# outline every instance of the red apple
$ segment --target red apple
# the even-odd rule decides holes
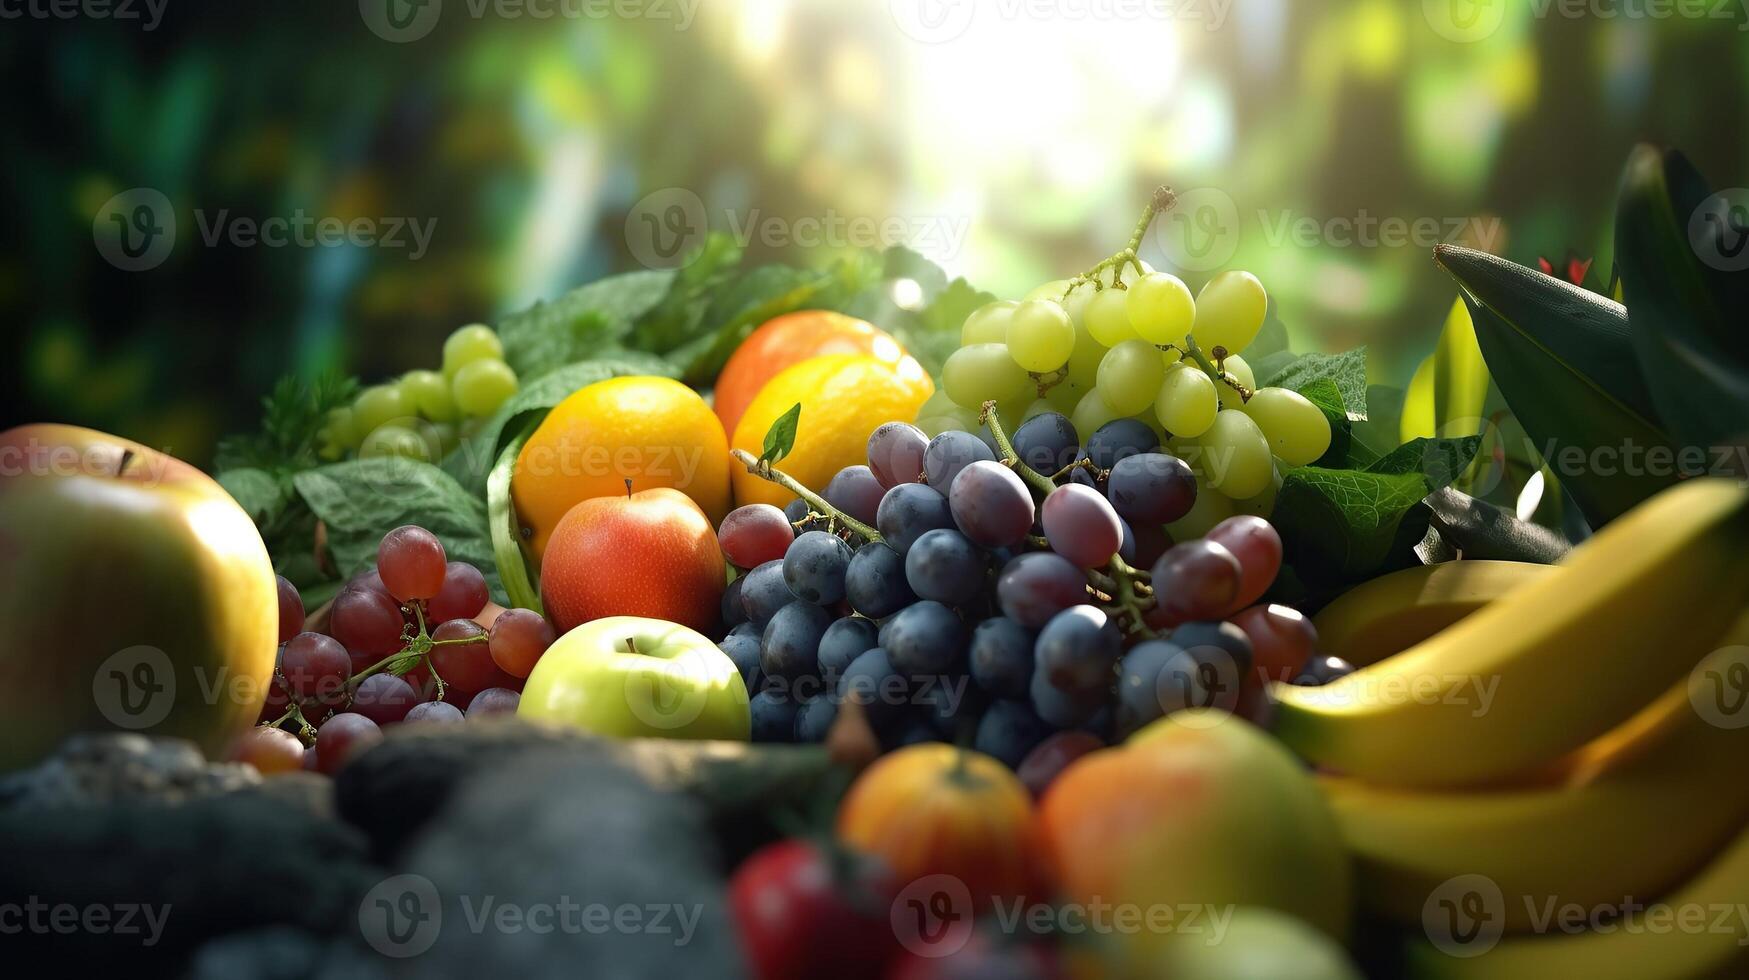
[[[621,496],[588,498],[577,504],[562,518],[549,539],[541,565],[541,597],[548,617],[560,636],[582,623],[609,616],[633,616],[665,620],[714,636],[727,572],[710,519],[690,497],[672,488],[655,488]]]
[[[32,764],[73,732],[119,729],[190,738],[214,756],[253,724],[263,705],[276,654],[279,606],[276,575],[259,533],[246,513],[214,480],[181,460],[128,440],[70,425],[23,426],[0,433],[0,637],[0,769]]]

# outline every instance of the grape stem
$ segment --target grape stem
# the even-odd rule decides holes
[[[731,457],[746,467],[749,473],[782,486],[807,502],[812,510],[827,518],[835,520],[870,543],[882,540],[881,535],[874,529],[837,509],[794,478],[771,466],[769,462],[756,458],[745,450],[736,449],[731,451]]]
[[[1149,583],[1149,573],[1129,566],[1120,556],[1114,555],[1111,560],[1108,575],[1099,576],[1112,586],[1103,590],[1112,595],[1112,603],[1127,620],[1126,632],[1151,638],[1158,635],[1145,621],[1146,614],[1155,604]],[[1090,579],[1097,573],[1090,572]]]
[[[1123,249],[1098,263],[1086,272],[1073,278],[1064,292],[1064,300],[1077,288],[1090,282],[1099,290],[1106,287],[1099,280],[1099,274],[1110,268],[1113,272],[1111,287],[1125,290],[1126,286],[1120,279],[1126,265],[1134,266],[1138,274],[1145,273],[1137,254],[1148,229],[1158,215],[1172,208],[1176,202],[1176,196],[1170,187],[1163,185],[1155,190],[1144,209],[1131,236]]]
[[[1212,352],[1214,356],[1212,361],[1208,352],[1204,352],[1192,337],[1187,336],[1182,346],[1169,344],[1156,346],[1163,351],[1176,351],[1192,360],[1212,379],[1219,383],[1224,383],[1240,395],[1242,402],[1249,400],[1253,392],[1224,370],[1224,363],[1227,353],[1223,347],[1215,347]]]
[[[982,404],[979,416],[980,423],[987,424],[1002,456],[1002,462],[1016,472],[1018,476],[1042,496],[1047,496],[1057,488],[1052,479],[1038,472],[1019,459],[1000,421],[995,401],[989,400]]]

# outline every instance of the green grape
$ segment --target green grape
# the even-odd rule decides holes
[[[319,434],[319,452],[322,458],[332,461],[340,459],[348,450],[357,448],[358,443],[353,422],[353,410],[345,407],[337,407],[328,411]]]
[[[430,431],[427,435],[437,442],[439,458],[447,455],[458,447],[460,439],[457,424],[449,422],[436,422],[429,425]]]
[[[484,417],[492,414],[518,390],[518,379],[513,370],[501,360],[479,360],[466,365],[454,376],[453,393],[456,405],[464,414],[474,417]]]
[[[955,431],[978,432],[981,426],[978,413],[961,407],[949,401],[942,405],[938,405],[928,412],[921,411],[914,424],[931,438],[946,431]]]
[[[1072,280],[1067,278],[1048,281],[1034,288],[1022,298],[1026,300],[1039,299],[1060,299],[1068,288]]]
[[[1198,438],[1205,451],[1204,462],[1209,475],[1208,486],[1236,500],[1251,497],[1261,492],[1272,479],[1273,466],[1269,443],[1257,425],[1243,411],[1223,410],[1218,413],[1213,424]]]
[[[1108,349],[1094,338],[1083,320],[1076,323],[1076,344],[1067,364],[1069,382],[1077,386],[1083,393],[1096,385],[1098,367]]]
[[[1220,402],[1213,381],[1203,370],[1193,364],[1177,363],[1166,369],[1163,380],[1157,391],[1155,402],[1156,415],[1167,431],[1179,437],[1194,438],[1202,435],[1215,421]]]
[[[1191,331],[1196,309],[1194,300],[1188,288],[1178,277],[1165,273],[1148,273],[1129,288],[1126,306],[1133,329],[1144,339],[1156,344],[1181,344]]]
[[[1036,385],[1025,370],[1013,360],[1005,344],[983,343],[960,348],[952,353],[943,364],[941,377],[942,387],[953,401],[961,407],[977,411],[985,400],[995,400],[1002,404],[1021,401]]]
[[[1089,301],[1084,314],[1088,329],[1096,341],[1106,347],[1113,347],[1124,341],[1138,337],[1130,321],[1127,309],[1126,291],[1108,288],[1098,291]]]
[[[1077,332],[1069,315],[1057,301],[1049,299],[1027,300],[1013,310],[1008,323],[1007,344],[1010,355],[1023,369],[1038,373],[1052,372],[1064,366],[1076,345]]]
[[[1255,391],[1243,410],[1256,424],[1268,440],[1272,452],[1292,466],[1307,465],[1318,459],[1328,450],[1332,436],[1329,420],[1316,405],[1299,393],[1286,388],[1270,387]]]
[[[1080,400],[1091,387],[1079,387],[1071,381],[1065,380],[1047,390],[1042,400],[1051,406],[1052,410],[1065,416],[1071,416]]]
[[[1221,364],[1225,374],[1249,391],[1255,391],[1255,376],[1247,362],[1237,354],[1229,354]],[[1241,409],[1245,403],[1242,395],[1231,385],[1223,381],[1216,384],[1220,396],[1221,408]]]
[[[1172,542],[1179,543],[1203,537],[1215,526],[1236,513],[1236,508],[1233,500],[1211,487],[1206,480],[1199,477],[1198,491],[1190,511],[1177,521],[1167,524],[1166,528]]]
[[[981,343],[1006,343],[1012,314],[1020,304],[1012,301],[994,301],[975,310],[967,317],[962,326],[960,346],[968,346]]]
[[[442,373],[447,378],[453,380],[462,368],[469,364],[484,360],[501,360],[504,355],[503,347],[496,333],[489,327],[482,324],[475,324],[459,328],[444,341],[442,353]]]
[[[378,385],[364,389],[357,397],[353,406],[353,426],[355,432],[368,435],[389,422],[413,417],[416,413],[415,407],[398,385]]]
[[[1272,515],[1280,487],[1282,478],[1279,467],[1272,466],[1271,478],[1263,491],[1252,497],[1233,501],[1235,513],[1251,515],[1267,519]]]
[[[1267,311],[1267,296],[1263,286],[1255,276],[1248,272],[1233,270],[1218,275],[1205,284],[1195,301],[1195,319],[1192,334],[1199,345],[1212,357],[1217,346],[1229,353],[1239,353],[1249,346],[1261,328]]]
[[[411,428],[400,424],[387,424],[375,428],[362,442],[358,452],[359,458],[364,459],[395,457],[431,462],[435,461],[436,456],[426,438]]]
[[[1123,341],[1110,349],[1101,362],[1097,374],[1097,386],[1109,407],[1121,415],[1134,415],[1147,409],[1160,393],[1165,366],[1157,348],[1142,339]]]
[[[1055,413],[1068,414],[1063,412],[1047,397],[1040,396],[1027,405],[1017,420],[1010,422],[1009,416],[1004,412],[1003,419],[1005,425],[1011,424],[1016,426],[1020,423],[1042,414]]]
[[[1062,305],[1076,327],[1078,338],[1085,330],[1085,310],[1095,294],[1093,287],[1084,284],[1065,295],[1059,292],[1055,298],[1059,298]]]
[[[399,384],[403,393],[422,417],[434,422],[452,422],[456,420],[457,412],[450,385],[443,375],[430,370],[415,370],[404,375]]]
[[[1070,416],[1077,433],[1082,435],[1083,440],[1108,422],[1124,417],[1122,413],[1113,411],[1107,404],[1098,388],[1094,388],[1085,393],[1077,404]]]

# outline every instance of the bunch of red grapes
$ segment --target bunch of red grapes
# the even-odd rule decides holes
[[[516,712],[524,680],[556,637],[553,628],[541,614],[528,609],[505,609],[492,602],[484,575],[472,565],[448,560],[441,541],[428,530],[410,524],[389,532],[380,542],[377,565],[348,582],[330,605],[327,633],[304,630],[305,612],[298,590],[282,576],[279,580],[280,646],[271,686],[257,727],[238,741],[232,756],[267,773],[303,768],[333,773],[356,751],[381,739],[384,727],[400,724],[456,724],[473,717]]]

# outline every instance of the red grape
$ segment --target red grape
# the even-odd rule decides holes
[[[353,670],[351,656],[341,643],[329,636],[312,632],[296,634],[285,646],[281,661],[281,672],[291,692],[301,700],[316,700],[333,705],[343,694],[343,683]]]
[[[1230,620],[1246,633],[1252,644],[1254,653],[1254,669],[1248,683],[1258,685],[1271,681],[1290,682],[1302,671],[1314,653],[1317,642],[1317,632],[1310,619],[1292,607],[1277,604],[1249,606]]]
[[[1042,741],[1027,754],[1016,770],[1016,775],[1036,799],[1042,797],[1045,791],[1058,775],[1081,757],[1104,747],[1104,743],[1097,737],[1087,732],[1073,730],[1056,733]]]
[[[380,542],[378,554],[378,571],[390,594],[403,602],[434,598],[441,589],[447,572],[447,561],[442,543],[430,532],[412,524],[391,530]]]
[[[305,611],[301,597],[295,586],[283,576],[277,576],[279,640],[283,644],[303,630]]]
[[[476,617],[491,599],[484,575],[475,567],[466,563],[453,561],[448,563],[442,586],[436,595],[427,602],[426,617],[433,622],[442,622],[454,619]]]
[[[318,770],[331,775],[339,771],[351,755],[382,740],[381,726],[361,713],[345,712],[333,717],[323,724],[318,731],[316,746]]]
[[[416,704],[403,719],[407,723],[417,723],[452,724],[464,722],[465,717],[461,709],[446,701]]]
[[[444,684],[467,696],[490,687],[502,686],[499,682],[507,676],[495,663],[489,649],[486,630],[469,618],[445,622],[432,631],[432,640],[441,641],[480,638],[478,642],[436,645],[430,652],[431,667]]]
[[[1004,614],[1030,629],[1040,629],[1061,611],[1088,601],[1087,582],[1084,572],[1066,559],[1050,552],[1030,552],[1011,559],[999,573],[996,589],[998,602]]]
[[[741,569],[753,568],[767,561],[781,559],[795,538],[794,531],[781,509],[768,504],[751,504],[734,509],[723,519],[718,532],[719,543],[727,560]]]
[[[331,611],[330,633],[355,655],[378,659],[403,648],[402,630],[405,625],[400,606],[385,592],[359,588],[347,588],[337,596]]]
[[[468,718],[502,714],[515,714],[520,702],[520,692],[506,688],[494,687],[482,691],[473,697],[469,703],[466,711]]]
[[[1106,564],[1119,549],[1122,542],[1122,528],[1117,514],[1105,497],[1094,489],[1078,484],[1070,484],[1059,487],[1046,498],[1040,511],[1045,535],[1054,551],[1082,568],[1092,568]]]
[[[393,674],[385,672],[371,675],[361,682],[353,697],[351,710],[366,717],[380,725],[386,725],[401,721],[418,701],[413,688],[406,680]]]
[[[511,609],[501,615],[489,630],[489,652],[496,665],[512,676],[526,678],[540,657],[556,640],[555,632],[546,619],[537,613],[526,609]]]
[[[929,441],[928,436],[914,425],[898,421],[882,424],[870,435],[867,446],[867,457],[871,473],[883,488],[889,489],[899,484],[919,482],[924,468],[925,454]]]
[[[1283,545],[1278,533],[1266,519],[1252,515],[1238,515],[1222,521],[1206,534],[1205,539],[1225,546],[1239,562],[1243,574],[1233,609],[1241,608],[1256,602],[1273,583],[1282,563]]]
[[[1239,561],[1222,545],[1205,538],[1175,545],[1167,550],[1153,567],[1151,582],[1156,595],[1158,619],[1169,625],[1194,620],[1221,620],[1235,605],[1241,579]]]
[[[304,764],[305,751],[302,742],[289,732],[269,727],[255,727],[233,740],[228,756],[231,761],[249,763],[264,775],[301,770]]]

